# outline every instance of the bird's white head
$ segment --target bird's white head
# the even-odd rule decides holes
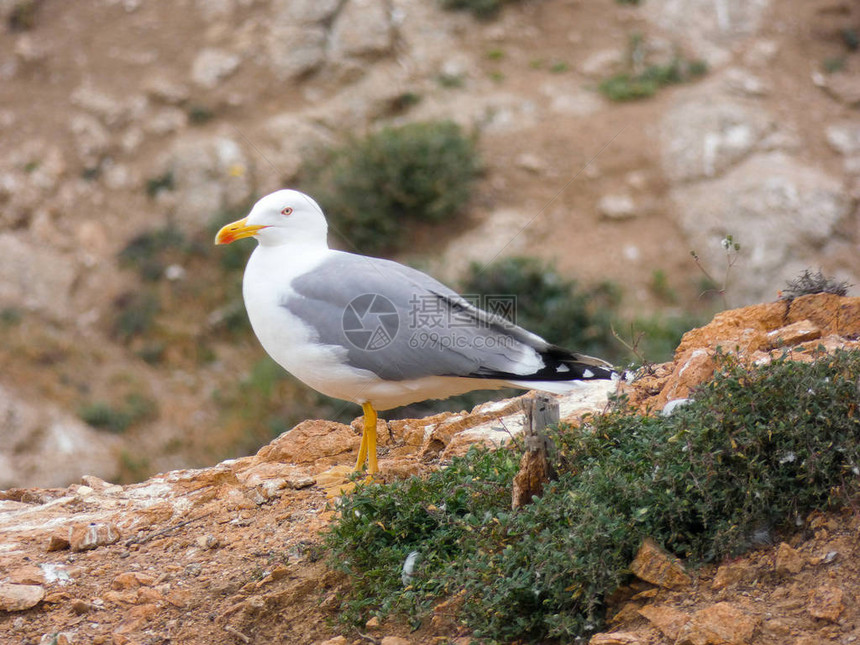
[[[262,246],[276,246],[286,244],[326,244],[327,223],[321,207],[309,196],[296,190],[284,189],[270,194],[260,199],[253,207],[247,217],[229,224],[220,229],[216,235],[215,244],[228,244],[242,238],[255,237]]]

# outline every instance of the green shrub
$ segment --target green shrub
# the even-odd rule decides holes
[[[504,4],[514,0],[440,0],[441,6],[446,9],[451,10],[469,11],[476,17],[482,19],[488,19],[496,16]]]
[[[665,86],[687,82],[703,75],[707,72],[707,64],[702,60],[688,60],[680,56],[676,56],[667,64],[648,64],[644,37],[640,34],[633,34],[629,41],[627,69],[602,81],[598,87],[599,91],[611,101],[631,101],[650,97]]]
[[[145,334],[151,329],[160,310],[161,306],[158,296],[155,292],[148,290],[125,293],[114,302],[116,311],[112,331],[114,336],[124,342],[129,342],[134,338]]]
[[[434,601],[462,592],[463,604],[458,616],[479,637],[507,641],[534,642],[552,637],[567,643],[601,627],[605,598],[628,579],[628,566],[644,537],[650,537],[691,564],[713,561],[741,552],[768,536],[795,529],[811,511],[845,505],[857,494],[860,469],[859,352],[839,352],[806,364],[780,359],[760,368],[748,368],[721,356],[714,380],[694,392],[694,400],[667,417],[647,417],[621,409],[595,418],[581,428],[560,427],[554,434],[556,471],[560,474],[531,505],[510,511],[510,488],[519,458],[519,450],[473,451],[425,479],[414,478],[385,485],[361,486],[344,500],[339,517],[327,538],[332,564],[352,575],[352,592],[344,602],[344,616],[358,624],[372,613],[405,612],[416,622],[427,616]],[[401,580],[404,559],[415,551],[419,560],[411,579]]]
[[[213,110],[207,106],[203,105],[197,104],[189,107],[188,112],[189,122],[193,125],[203,125],[213,119],[215,115]]]
[[[37,0],[15,0],[7,4],[7,27],[10,32],[18,32],[29,31],[35,28],[37,20],[36,20],[39,9],[40,2]]]
[[[133,238],[120,252],[118,256],[121,265],[136,269],[143,279],[149,281],[155,281],[163,277],[164,271],[168,262],[168,257],[171,252],[181,251],[186,247],[185,235],[171,223],[161,228],[139,234]]]
[[[11,327],[20,324],[22,317],[21,311],[17,308],[9,306],[10,307],[3,307],[0,311],[0,326]]]
[[[151,178],[147,181],[146,190],[148,196],[153,198],[163,191],[172,191],[175,187],[174,177],[172,171],[168,171],[161,175]]]
[[[460,293],[478,295],[489,303],[493,298],[511,296],[515,298],[515,315],[511,319],[517,324],[541,336],[552,343],[579,352],[601,356],[617,356],[620,348],[611,335],[611,319],[620,299],[620,290],[615,286],[608,283],[589,288],[581,288],[576,281],[564,278],[552,266],[530,257],[511,257],[498,260],[484,267],[472,263],[461,285]]]
[[[330,151],[304,169],[303,187],[317,198],[326,212],[333,230],[362,252],[380,252],[394,249],[407,241],[403,233],[409,223],[420,222],[438,223],[460,214],[470,198],[473,185],[479,171],[479,162],[474,139],[465,135],[457,124],[449,121],[411,124],[384,129],[363,139],[356,139],[340,148]]]
[[[92,402],[82,405],[78,411],[78,416],[85,422],[94,427],[116,433],[122,433],[135,424],[156,418],[158,414],[158,408],[156,402],[139,394],[129,394],[121,405],[114,405],[101,401]]]
[[[707,70],[706,64],[701,61],[687,61],[677,57],[669,63],[664,65],[651,65],[647,67],[640,73],[628,72],[619,73],[601,82],[598,89],[610,100],[622,102],[636,100],[653,96],[658,90],[666,86],[686,82],[704,74]]]

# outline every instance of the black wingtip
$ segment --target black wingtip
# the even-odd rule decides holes
[[[551,345],[538,351],[545,366],[539,370],[527,375],[487,370],[481,370],[469,376],[483,378],[497,378],[520,381],[571,381],[610,380],[619,376],[611,364],[601,359],[581,354],[577,354],[557,346]]]

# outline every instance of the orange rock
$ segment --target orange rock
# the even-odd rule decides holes
[[[319,643],[319,645],[347,645],[348,641],[344,636],[336,636],[326,640]]]
[[[711,585],[712,589],[719,590],[731,585],[736,584],[746,579],[750,572],[750,568],[747,564],[741,563],[732,563],[722,565],[718,568]]]
[[[843,592],[840,588],[830,585],[823,585],[810,592],[807,608],[808,612],[815,618],[822,619],[832,622],[836,622],[844,609],[843,598]]]
[[[105,602],[117,605],[132,605],[137,603],[137,593],[131,590],[121,591],[112,590],[105,592],[102,596],[102,600]]]
[[[154,604],[144,604],[132,607],[128,611],[125,618],[114,632],[116,634],[124,635],[142,628],[151,618],[157,614],[159,608]]]
[[[852,297],[842,297],[832,294],[821,293],[802,296],[793,300],[790,304],[786,318],[789,323],[798,322],[807,319],[819,326],[824,335],[835,334],[845,337],[860,335],[860,298]]]
[[[391,420],[389,424],[392,434],[409,446],[416,447],[421,446],[425,441],[427,435],[441,423],[455,415],[450,412],[444,412],[421,419],[413,419]]]
[[[154,584],[155,580],[154,576],[140,572],[134,571],[119,573],[113,580],[110,587],[115,590],[119,590],[136,589],[142,586],[150,586]]]
[[[642,580],[666,588],[675,588],[689,585],[693,581],[684,569],[679,560],[665,551],[651,538],[646,537],[630,567],[631,572]]]
[[[5,583],[0,583],[0,611],[12,612],[19,611],[23,611],[32,608],[44,599],[45,595],[45,591],[43,587],[39,585],[32,585]]]
[[[693,388],[709,380],[713,377],[715,365],[711,351],[699,348],[690,350],[676,359],[675,368],[656,399],[656,407],[662,409],[668,401],[687,397]]]
[[[357,450],[360,443],[360,434],[349,426],[339,423],[322,420],[310,420],[301,423],[263,447],[256,455],[257,461],[279,461],[300,464],[315,464],[323,459],[343,455]],[[380,436],[380,444],[384,437]],[[331,465],[330,460],[325,465]]]
[[[767,337],[769,342],[769,348],[775,349],[794,346],[804,342],[815,340],[821,337],[821,329],[814,323],[806,319],[793,323],[767,333]]]
[[[727,602],[721,602],[696,612],[689,621],[681,629],[675,645],[744,645],[750,643],[758,623],[754,617],[748,615],[735,605]]]
[[[184,590],[175,590],[165,595],[165,600],[176,608],[183,608],[188,604],[191,599],[191,592]]]
[[[15,568],[8,573],[8,582],[19,584],[32,585],[39,585],[45,583],[45,578],[44,573],[40,567],[33,565],[27,565]]]
[[[68,530],[58,530],[51,534],[46,549],[49,552],[67,549],[70,547]]]
[[[673,641],[677,639],[681,629],[690,620],[690,616],[684,612],[669,606],[663,606],[645,605],[637,612],[644,617],[669,639]]]
[[[405,638],[400,637],[396,636],[387,636],[381,639],[380,645],[411,645],[411,641]]]
[[[149,604],[160,602],[164,600],[164,597],[159,590],[151,587],[143,587],[138,590],[138,602]]]
[[[775,560],[775,568],[777,573],[784,574],[795,574],[801,571],[806,563],[805,559],[801,553],[786,543],[784,542],[779,545]]]
[[[107,522],[92,522],[87,524],[76,524],[69,528],[69,543],[71,550],[76,552],[94,549],[100,546],[116,543],[121,537],[119,529],[113,523]]]
[[[746,352],[763,348],[767,342],[766,333],[784,326],[787,306],[784,302],[771,302],[718,313],[710,323],[702,327],[688,331],[683,337],[674,355],[679,357],[694,349],[723,347],[726,351],[734,351],[735,346]]]

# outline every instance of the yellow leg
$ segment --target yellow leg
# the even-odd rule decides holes
[[[363,429],[361,441],[356,464],[355,469],[356,473],[361,471],[367,456],[367,433]]]
[[[372,475],[378,473],[377,454],[377,413],[368,401],[362,405],[364,413],[364,427],[355,470],[360,471],[367,459],[368,467],[368,474]]]

